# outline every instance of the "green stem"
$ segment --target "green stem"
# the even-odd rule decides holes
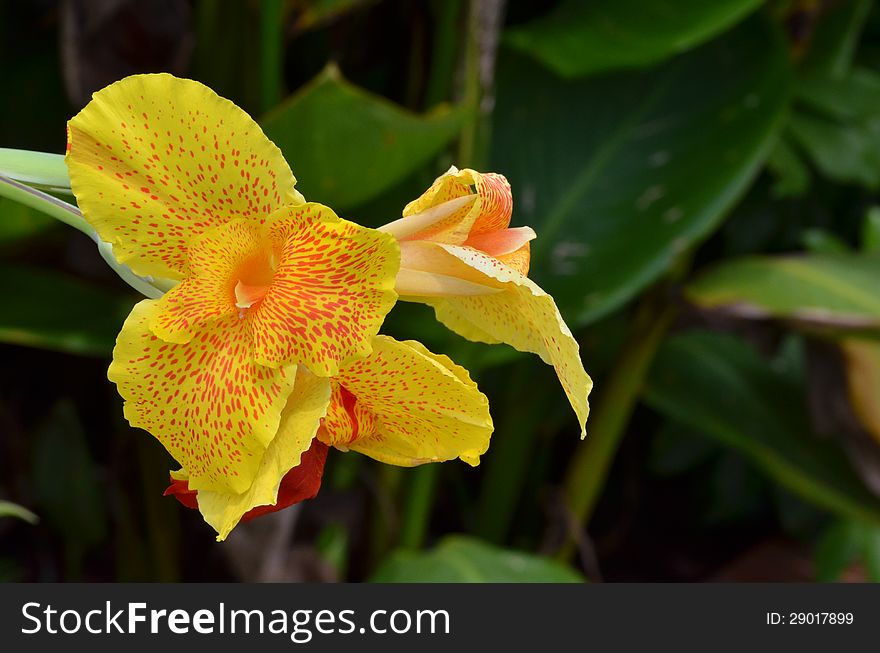
[[[437,479],[438,469],[437,464],[426,464],[413,470],[408,485],[405,499],[400,537],[400,544],[402,548],[417,549],[421,548],[424,543],[429,524],[433,497]]]
[[[433,37],[430,70],[425,96],[425,105],[430,108],[449,99],[459,44],[459,36],[458,21],[462,6],[462,0],[433,0],[431,7],[436,27]]]
[[[94,229],[86,222],[78,208],[42,191],[30,187],[25,184],[5,176],[0,176],[0,197],[5,197],[46,214],[84,233],[90,237],[94,237]]]
[[[569,559],[576,549],[573,537],[588,524],[598,501],[614,457],[636,405],[651,363],[663,338],[673,321],[676,311],[675,306],[664,301],[659,307],[653,301],[649,300],[641,306],[621,354],[604,384],[604,389],[590,418],[587,439],[584,445],[578,449],[567,471],[564,487],[568,510],[572,520],[572,532],[558,553],[560,559]]]
[[[282,96],[284,35],[283,26],[285,7],[285,0],[264,0],[260,5],[260,51],[261,63],[260,67],[261,75],[261,107],[263,112],[267,112],[278,104]]]
[[[31,186],[58,192],[70,193],[70,184],[68,172],[63,155],[52,154],[34,151],[0,148],[0,176]]]
[[[478,0],[471,0],[468,9],[464,61],[464,78],[463,103],[469,110],[470,114],[462,129],[461,135],[459,140],[458,165],[462,167],[468,166],[479,169],[479,163],[475,161],[480,123],[481,82],[480,77],[480,53]]]
[[[174,285],[172,281],[161,279],[154,280],[136,275],[128,266],[118,263],[112,253],[112,246],[99,238],[93,228],[84,218],[78,208],[53,196],[6,177],[0,176],[0,197],[5,197],[53,217],[89,236],[96,244],[103,259],[123,280],[140,293],[151,298],[158,298]]]

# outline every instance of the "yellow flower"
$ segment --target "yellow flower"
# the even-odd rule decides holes
[[[172,473],[173,482],[167,493],[175,495],[185,505],[198,508],[223,540],[240,520],[282,508],[315,495],[318,490],[327,446],[358,452],[389,464],[411,466],[460,458],[471,465],[477,465],[481,454],[487,450],[493,427],[486,399],[464,369],[452,363],[447,357],[431,353],[416,341],[399,342],[385,335],[374,338],[372,354],[343,368],[331,381],[332,392],[328,409],[323,388],[319,389],[313,378],[301,383],[299,377],[287,406],[299,406],[295,416],[282,419],[281,431],[264,456],[263,469],[250,489],[242,494],[192,489],[186,469]],[[300,466],[288,468],[285,461],[304,444],[312,450]],[[278,488],[262,480],[276,478],[283,469],[281,486],[284,496],[278,496]],[[300,444],[295,432],[316,435],[316,441]],[[327,416],[318,419],[320,426],[315,434],[314,421],[323,409]],[[299,443],[293,450],[288,447],[290,440]],[[274,507],[254,509],[254,505]]]
[[[280,151],[245,112],[197,82],[162,74],[131,76],[100,91],[68,125],[68,164],[72,188],[83,215],[118,258],[136,273],[179,282],[161,298],[137,303],[120,331],[108,374],[125,400],[125,415],[131,424],[151,432],[180,464],[174,494],[198,497],[198,508],[223,539],[241,518],[260,507],[277,505],[282,479],[298,466],[315,441],[351,449],[397,464],[411,464],[459,457],[473,463],[486,448],[492,428],[485,399],[463,370],[415,343],[400,343],[376,334],[397,298],[393,285],[399,268],[399,246],[391,236],[344,221],[323,205],[305,202]],[[285,488],[282,504],[309,495]],[[346,415],[364,420],[343,426]]]
[[[521,351],[535,353],[554,368],[579,421],[583,438],[589,410],[588,396],[593,384],[581,362],[578,345],[550,296],[527,277],[530,259],[529,243],[536,234],[530,227],[509,228],[512,211],[512,198],[509,184],[503,176],[492,173],[483,174],[469,169],[459,171],[454,167],[437,179],[421,197],[407,205],[401,218],[378,229],[397,237],[401,247],[401,266],[395,286],[402,299],[426,303],[434,307],[437,318],[450,329],[470,340],[489,343],[506,343]]]

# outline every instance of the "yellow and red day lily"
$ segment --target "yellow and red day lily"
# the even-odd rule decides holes
[[[578,345],[559,312],[553,298],[527,277],[530,261],[530,242],[537,234],[529,227],[509,228],[513,204],[510,186],[502,175],[452,168],[437,179],[422,196],[405,207],[402,218],[379,228],[396,237],[400,244],[402,257],[396,288],[402,299],[422,302],[433,306],[438,319],[450,329],[470,340],[489,343],[506,343],[521,351],[535,353],[554,368],[578,419],[583,438],[589,409],[588,398],[593,383],[581,363]]]
[[[196,506],[223,539],[241,518],[314,495],[327,445],[354,450],[393,464],[408,465],[459,458],[474,464],[486,449],[493,428],[486,401],[465,371],[414,342],[399,342],[376,334],[397,298],[394,288],[401,252],[394,237],[341,220],[327,206],[305,202],[282,155],[245,112],[199,83],[162,74],[131,76],[104,89],[68,124],[68,164],[72,189],[85,219],[135,273],[178,282],[164,297],[137,303],[119,334],[108,374],[125,400],[125,414],[131,424],[151,432],[181,465],[169,492]]]

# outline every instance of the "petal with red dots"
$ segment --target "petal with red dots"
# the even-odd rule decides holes
[[[251,486],[242,493],[219,492],[204,490],[198,491],[198,507],[204,518],[218,533],[218,540],[224,540],[229,533],[246,515],[250,518],[285,507],[301,500],[314,496],[319,488],[326,448],[319,443],[313,446],[313,440],[330,401],[330,383],[327,379],[315,376],[303,368],[298,368],[293,390],[282,413],[278,432],[267,448]],[[295,474],[288,479],[289,472],[297,467],[304,463]]]
[[[261,302],[252,308],[256,363],[272,366],[293,362],[306,365],[312,372],[321,376],[333,376],[345,362],[370,354],[372,340],[398,297],[393,287],[400,263],[400,248],[392,236],[338,218],[328,207],[309,203],[280,210],[269,228],[269,237],[277,254],[277,266],[272,283]]]
[[[435,242],[456,245],[464,244],[468,238],[507,228],[511,219],[512,207],[511,189],[505,177],[495,173],[480,173],[470,169],[458,170],[454,168],[439,177],[423,195],[406,206],[403,212],[404,218],[382,228],[398,236],[401,241],[412,240],[429,240]],[[460,199],[470,196],[474,196],[475,202],[461,204]],[[421,227],[414,231],[408,229],[409,223],[416,222]]]
[[[259,233],[246,221],[238,219],[212,229],[201,235],[188,249],[189,276],[160,298],[150,326],[151,331],[163,340],[182,344],[190,341],[206,321],[224,315],[239,315],[234,298],[234,289],[244,267],[256,267],[251,262],[262,257],[268,260],[271,253],[270,248],[261,246]]]
[[[333,393],[337,401],[349,396],[349,405],[341,408],[355,419],[359,427],[350,431],[350,421],[338,421],[345,433],[332,432],[337,423],[330,419],[340,407],[331,407],[324,427],[317,436],[329,444],[359,452],[385,463],[403,466],[410,466],[459,458],[472,465],[478,464],[480,455],[487,450],[493,427],[487,399],[480,391],[464,369],[454,364],[448,357],[434,354],[416,341],[399,342],[387,336],[379,336],[374,339],[373,354],[347,366],[332,381],[345,389],[345,393]],[[369,413],[373,419],[363,419]]]
[[[196,337],[186,344],[167,343],[152,334],[148,326],[155,316],[158,304],[157,300],[145,300],[135,306],[123,326],[117,340],[108,374],[125,401],[125,416],[132,425],[150,432],[187,471],[191,489],[241,493],[250,487],[259,469],[265,451],[277,434],[281,415],[294,384],[293,368],[269,368],[253,363],[253,336],[249,321],[234,315],[225,315],[205,323]]]
[[[437,318],[450,329],[472,341],[495,343],[504,342],[518,350],[537,354],[547,363],[553,366],[579,421],[583,437],[589,409],[588,397],[593,384],[581,362],[578,344],[562,317],[552,297],[524,275],[495,258],[468,247],[437,245],[460,261],[483,274],[489,279],[503,284],[503,290],[494,294],[463,296],[432,297],[420,300],[434,307]]]
[[[112,244],[115,257],[139,274],[178,279],[185,275],[187,246],[198,234],[238,217],[260,224],[277,208],[304,201],[294,187],[295,179],[277,146],[268,140],[254,120],[241,109],[198,82],[162,74],[130,76],[95,93],[91,102],[68,123],[68,152],[66,158],[73,191],[84,216],[102,239]]]

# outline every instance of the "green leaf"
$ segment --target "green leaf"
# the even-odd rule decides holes
[[[0,501],[0,518],[5,517],[15,517],[31,524],[34,524],[38,523],[39,519],[36,514],[25,508],[17,504],[7,501]]]
[[[762,0],[672,0],[588,0],[563,0],[553,11],[529,24],[512,28],[506,35],[506,41],[516,48],[537,58],[561,75],[572,77],[618,69],[648,66],[697,46],[734,25],[762,4]]]
[[[806,390],[797,378],[776,369],[742,341],[727,335],[704,332],[692,332],[670,338],[659,351],[646,390],[646,401],[659,412],[746,455],[773,480],[803,498],[839,515],[880,524],[880,500],[867,489],[853,470],[840,448],[814,435],[807,417]]]
[[[773,186],[773,192],[778,197],[799,196],[806,192],[810,186],[811,176],[809,168],[801,156],[786,138],[780,138],[770,153],[767,160],[767,166],[770,172],[777,178]]]
[[[802,69],[810,73],[817,73],[832,76],[845,74],[849,69],[859,38],[872,5],[873,0],[845,0],[841,2],[823,4],[822,11],[815,30],[811,37],[807,55],[802,64]]]
[[[704,308],[719,309],[749,317],[772,317],[794,319],[804,323],[845,328],[872,328],[880,326],[880,259],[857,254],[843,255],[824,254],[786,257],[755,257],[723,262],[702,274],[686,288],[685,295],[692,302]]]
[[[816,580],[820,582],[832,582],[838,580],[843,573],[856,559],[860,552],[862,541],[862,529],[858,523],[850,520],[839,520],[833,524],[825,531],[817,544],[814,557],[816,566]]]
[[[43,213],[12,200],[0,197],[0,245],[15,242],[43,232],[57,222]]]
[[[880,253],[880,207],[874,206],[866,211],[862,228],[861,243],[862,251],[869,254],[876,254]]]
[[[65,544],[69,577],[74,578],[79,575],[83,555],[93,545],[101,541],[106,531],[106,503],[98,479],[98,472],[88,448],[82,425],[72,404],[65,400],[56,405],[35,437],[33,452],[33,474],[40,507],[49,525],[62,536]]]
[[[790,74],[787,55],[778,33],[762,21],[751,21],[724,38],[650,73],[620,75],[566,83],[526,60],[508,54],[499,61],[496,120],[493,130],[493,169],[508,176],[514,192],[514,223],[530,225],[539,233],[532,250],[533,277],[555,297],[566,316],[579,323],[594,320],[624,303],[666,271],[679,254],[711,233],[750,184],[771,147],[787,103]]]
[[[354,86],[343,79],[337,69],[331,64],[313,81],[263,118],[262,123],[265,132],[282,150],[298,180],[297,188],[311,201],[324,202],[336,209],[347,209],[372,199],[410,175],[437,154],[456,136],[466,114],[462,108],[441,107],[424,116],[417,115]],[[400,216],[392,215],[389,220]]]
[[[396,551],[384,562],[371,578],[371,582],[383,583],[418,582],[451,583],[456,582],[479,583],[576,583],[583,582],[583,578],[573,570],[550,559],[491,546],[479,540],[462,536],[447,536],[433,550],[426,552]]]
[[[819,255],[826,254],[836,255],[847,254],[851,251],[846,243],[837,235],[829,231],[819,228],[807,228],[802,234],[802,239],[804,246],[808,252]]]
[[[117,334],[132,304],[131,300],[123,296],[90,286],[73,278],[53,272],[3,263],[0,267],[0,294],[3,298],[4,309],[0,315],[0,341],[9,343],[43,348],[78,354],[109,356]]]
[[[870,188],[880,187],[880,117],[876,111],[880,101],[880,75],[868,70],[860,69],[833,76],[816,74],[801,78],[796,87],[797,109],[790,119],[786,134],[813,162],[826,177],[840,182],[861,184]]]

